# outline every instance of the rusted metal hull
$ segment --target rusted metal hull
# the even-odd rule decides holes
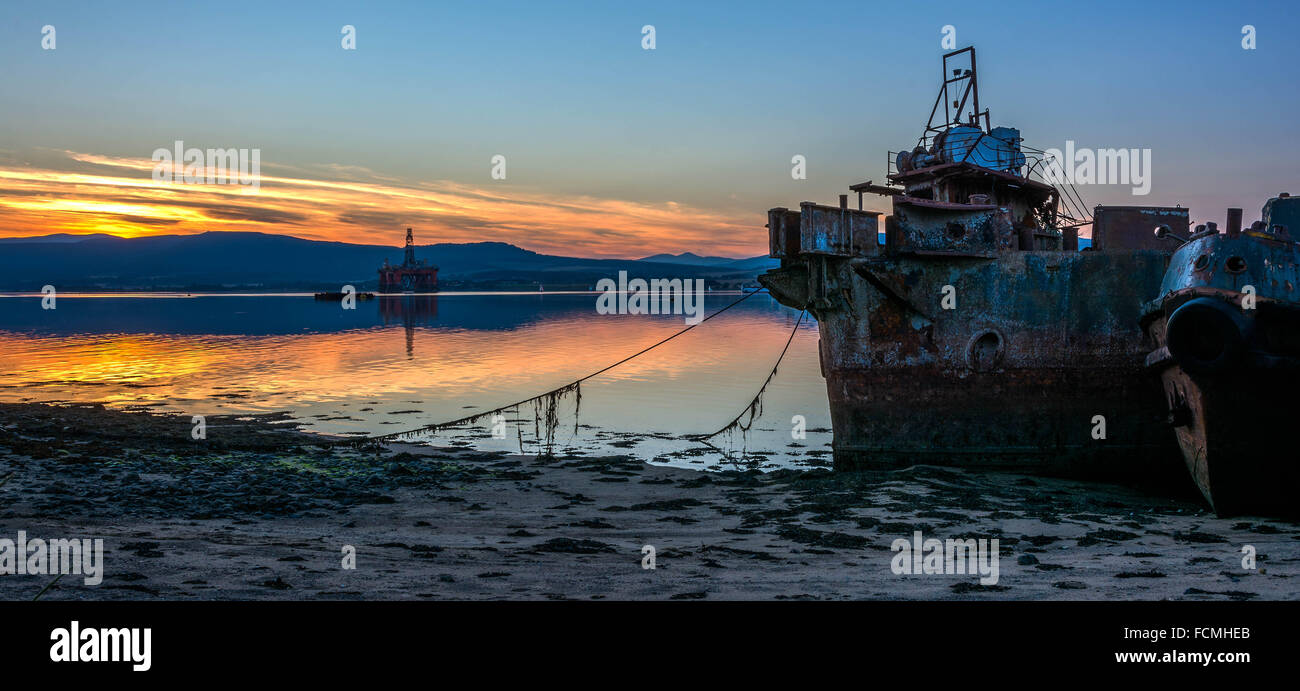
[[[1300,472],[1295,461],[1294,392],[1300,389],[1300,377],[1293,372],[1270,370],[1243,377],[1209,377],[1192,375],[1175,365],[1165,368],[1159,376],[1175,423],[1174,431],[1187,469],[1202,495],[1219,516],[1258,515],[1298,515],[1300,506],[1294,494],[1300,485]]]
[[[1144,305],[1160,288],[1172,247],[1153,231],[1186,232],[1189,211],[1180,207],[1096,207],[1090,219],[1077,192],[1031,176],[1049,168],[1049,161],[1022,148],[1018,129],[991,126],[988,110],[979,107],[974,48],[966,48],[943,55],[943,81],[927,124],[915,147],[892,156],[885,186],[869,181],[848,187],[859,194],[859,210],[850,210],[844,194],[838,208],[801,201],[798,210],[779,207],[768,210],[769,254],[782,260],[782,266],[758,278],[782,304],[809,310],[819,322],[822,371],[828,385],[836,469],[850,469],[923,463],[1007,467],[1111,476],[1178,473],[1178,445],[1162,424],[1163,398],[1159,383],[1143,373],[1148,350],[1139,319]],[[891,213],[883,218],[884,244],[879,241],[882,214],[861,209],[864,192],[889,197]],[[1095,246],[1078,252],[1080,227],[1093,224]]]
[[[1177,467],[1178,456],[1166,431],[1151,415],[1163,405],[1158,388],[1150,385],[1139,367],[1028,368],[963,376],[934,368],[831,370],[826,375],[835,436],[834,457],[836,470],[902,467],[916,464],[1000,467],[1065,474],[1110,477],[1141,475],[1155,477]],[[1092,418],[1105,410],[1107,439],[1092,438]]]
[[[1300,389],[1300,301],[1295,289],[1300,283],[1300,251],[1285,231],[1240,230],[1236,219],[1224,235],[1212,227],[1197,234],[1174,254],[1157,299],[1149,304],[1142,320],[1154,348],[1146,360],[1149,368],[1159,374],[1171,424],[1186,465],[1203,496],[1219,515],[1300,515],[1295,493],[1300,486],[1300,465],[1297,461],[1294,425],[1297,393]],[[1265,218],[1294,204],[1274,199],[1265,208]]]
[[[1169,254],[1157,251],[1086,252],[1052,251],[1006,251],[983,256],[906,253],[854,258],[806,254],[759,278],[779,301],[795,307],[808,306],[819,322],[822,369],[826,379],[834,432],[833,447],[836,469],[888,468],[918,463],[1030,469],[1100,475],[1146,475],[1177,470],[1178,449],[1167,428],[1159,425],[1164,403],[1158,383],[1144,375],[1143,360],[1149,350],[1138,323],[1141,305],[1159,286]]]

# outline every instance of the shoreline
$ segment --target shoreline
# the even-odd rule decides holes
[[[703,471],[652,465],[624,456],[531,456],[454,447],[391,443],[378,451],[320,447],[321,436],[298,431],[280,415],[207,417],[207,441],[191,440],[189,417],[79,405],[0,403],[0,537],[104,538],[104,580],[96,587],[67,576],[44,593],[42,600],[479,599],[711,599],[1248,600],[1300,599],[1300,524],[1245,516],[1220,520],[1197,502],[1102,483],[920,466],[895,471],[837,474],[823,470]],[[978,574],[894,574],[894,539],[911,540],[917,530],[927,538],[998,539],[999,575],[996,585],[980,585]],[[0,574],[0,600],[30,600],[54,578]],[[1256,548],[1257,570],[1241,567],[1244,545]],[[355,569],[342,568],[344,545],[355,547]],[[656,569],[642,568],[645,545],[654,546]]]

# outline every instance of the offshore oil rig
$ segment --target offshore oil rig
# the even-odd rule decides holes
[[[399,265],[391,265],[386,258],[379,270],[379,291],[383,293],[422,292],[434,292],[438,290],[437,277],[438,267],[415,258],[415,252],[412,229],[407,227],[403,262]]]

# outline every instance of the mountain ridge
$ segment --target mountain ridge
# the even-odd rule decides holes
[[[129,238],[100,234],[74,236],[64,233],[28,238],[0,238],[0,290],[39,290],[44,284],[83,289],[131,290],[194,287],[331,288],[349,283],[364,291],[377,286],[377,270],[383,262],[401,263],[403,247],[355,244],[245,231],[210,231],[191,235],[163,235]],[[585,286],[623,270],[640,277],[704,278],[716,281],[745,281],[776,261],[761,257],[742,260],[719,258],[720,264],[699,264],[631,259],[604,259],[547,255],[496,240],[471,243],[438,243],[416,246],[416,256],[440,267],[440,282],[447,286],[480,287],[497,284],[557,284]]]

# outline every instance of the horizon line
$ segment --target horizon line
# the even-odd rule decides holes
[[[402,249],[405,243],[392,245],[307,238],[291,234],[249,230],[206,230],[200,232],[128,236],[105,232],[83,233],[56,232],[43,235],[0,236],[0,242],[23,239],[29,243],[4,243],[9,244],[74,244],[70,243],[39,243],[40,238],[65,237],[84,238],[107,237],[123,240],[138,240],[175,237],[194,237],[208,234],[231,235],[256,235],[270,237],[286,237],[307,242],[350,245],[360,247],[376,247]],[[439,245],[467,246],[472,245],[499,245],[516,248],[543,256],[553,256],[592,260],[629,261],[642,261],[650,257],[665,255],[674,257],[691,256],[701,258],[716,258],[731,261],[742,261],[771,257],[767,254],[737,257],[718,255],[704,255],[688,251],[675,254],[664,252],[655,253],[639,257],[622,257],[563,255],[550,254],[512,243],[496,240],[481,240],[464,242],[439,242],[422,244],[416,243],[415,247],[431,247]]]

